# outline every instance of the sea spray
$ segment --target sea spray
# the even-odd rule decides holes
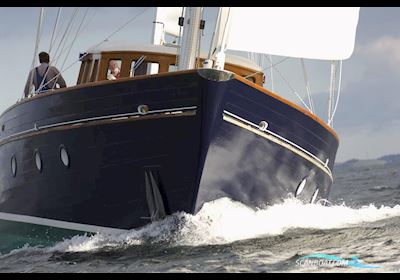
[[[161,243],[170,246],[192,246],[224,244],[246,239],[283,234],[287,230],[296,228],[315,229],[329,229],[351,227],[392,217],[400,216],[400,204],[393,207],[369,205],[351,209],[344,204],[327,207],[319,204],[305,204],[295,199],[287,199],[282,204],[278,204],[261,209],[253,209],[227,198],[223,198],[205,204],[195,216],[185,213],[176,213],[163,220],[148,225],[138,230],[131,230],[125,233],[115,234],[97,234],[93,236],[77,236],[59,243],[52,247],[45,249],[51,251],[66,251],[73,252],[97,250],[103,248],[118,248],[125,246],[140,245],[146,243]]]

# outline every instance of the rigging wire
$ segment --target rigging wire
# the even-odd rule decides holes
[[[81,8],[75,8],[74,12],[73,13],[66,29],[64,32],[62,39],[60,42],[56,52],[54,56],[56,58],[52,61],[52,65],[53,64],[56,66],[65,50],[68,40],[69,36],[70,36],[73,24],[73,22],[80,9]],[[58,50],[60,50],[60,53],[58,55]],[[60,46],[62,46],[61,49],[60,48]]]
[[[115,31],[105,38],[102,42],[95,46],[96,47],[101,44],[105,42],[114,35],[124,28],[134,20],[150,8],[146,8],[146,9],[136,15],[129,20]]]
[[[64,18],[59,28],[58,29],[57,34],[56,34],[52,48],[52,51],[54,51],[54,47],[56,43],[60,38],[59,38],[62,32],[63,29],[64,31],[64,25],[65,25],[67,21],[67,17],[64,17]],[[53,56],[49,51],[49,55],[50,54],[52,58]],[[61,43],[61,39],[60,42],[57,44],[60,45]],[[64,13],[65,15],[65,12]]]
[[[333,102],[335,86],[336,76],[335,78],[336,70],[336,64],[334,60],[332,60],[331,63],[331,67],[330,84],[329,91],[328,110],[328,123],[331,118],[333,109]]]
[[[82,33],[84,29],[85,30],[93,19],[95,14],[96,14],[96,10],[92,10],[94,11],[92,15],[91,14],[91,18],[87,21],[85,25],[81,30],[80,32]]]
[[[332,93],[332,97],[331,110],[331,115],[330,119],[332,116],[332,115],[334,107],[335,94],[337,85],[336,83],[337,81],[337,71],[338,61],[335,61],[334,78],[334,85]]]
[[[68,37],[69,31],[71,27],[72,23],[78,9],[79,8],[75,8],[73,14],[72,12],[71,18],[70,18],[59,42],[55,52],[53,56],[54,57],[51,61],[51,64],[56,65],[57,61],[61,55],[62,53],[62,49],[64,48],[66,40]],[[58,53],[61,52],[60,54]]]
[[[92,9],[93,13],[91,16],[91,18],[87,21],[85,25],[82,29],[81,32],[83,32],[89,25],[93,19],[96,13],[96,9]]]
[[[303,75],[305,82],[307,95],[309,103],[311,110],[311,111],[314,115],[315,109],[313,103],[312,97],[311,95],[311,91],[307,74],[305,66],[304,59],[302,58],[300,58],[303,74]]]
[[[36,93],[41,90],[44,86],[43,84],[44,82],[45,81],[50,69],[50,66],[52,66],[52,64],[56,64],[57,60],[61,55],[65,45],[69,36],[72,25],[73,20],[75,17],[79,9],[80,8],[75,8],[74,12],[66,29],[63,36],[61,41],[60,41],[57,49],[55,55],[57,54],[62,42],[63,42],[63,47],[61,52],[58,57],[53,60],[49,62],[49,66],[46,71],[39,87],[35,90],[35,94]],[[65,42],[64,40],[65,38]]]
[[[315,114],[314,111],[315,108],[311,96],[311,91],[309,85],[308,79],[306,73],[305,66],[303,72],[305,76],[306,84],[307,84],[306,88],[310,104],[310,108],[303,99],[298,93],[284,77],[281,73],[276,66],[280,64],[291,57],[287,57],[274,64],[271,63],[270,66],[266,67],[259,71],[244,77],[247,78],[255,75],[269,69],[274,69],[279,74],[282,79],[292,91],[299,99],[304,106],[312,113]],[[335,105],[331,104],[329,105],[332,113],[333,114],[329,113],[329,118],[327,124],[331,126],[333,122],[333,118],[335,114],[337,109],[341,91],[342,69],[342,61],[340,61],[339,74],[339,81],[338,88],[337,97]],[[248,57],[254,57],[253,53],[248,53]],[[335,95],[332,92],[332,96],[330,93],[330,98]],[[331,89],[333,85],[332,81],[330,87]]]
[[[87,13],[89,8],[87,8],[83,16],[79,26],[77,30],[74,38],[65,57],[64,61],[60,69],[61,71],[64,66],[68,57],[69,54],[78,36],[80,30],[86,17]],[[50,67],[48,67],[43,79],[37,91],[37,92],[43,88],[43,84],[45,80],[50,69]]]
[[[55,33],[58,26],[59,19],[61,12],[62,7],[59,7],[58,10],[55,23],[52,34],[50,41],[49,51],[49,55],[52,49],[53,43],[54,45],[55,40],[53,40],[54,38]]]
[[[270,67],[270,73],[271,87],[271,91],[274,92],[274,85],[273,72],[273,68],[274,67]],[[273,56],[269,55],[269,62],[271,66],[273,65],[272,57]]]
[[[337,97],[334,109],[331,117],[328,121],[328,125],[333,126],[333,119],[336,112],[339,101],[341,90],[342,71],[342,60],[340,60],[339,73],[339,79],[338,90]]]
[[[136,19],[149,9],[150,8],[147,8],[142,11],[134,16],[130,19],[124,24],[115,31],[113,32],[104,39],[97,44],[93,47],[91,48],[93,49],[108,41],[109,37],[110,38],[121,30],[134,20]],[[85,53],[84,55],[77,60],[72,63],[64,70],[55,76],[45,84],[44,83],[43,87],[55,79],[57,79],[59,75],[60,75],[69,69],[78,62],[88,55],[88,53]]]
[[[278,69],[279,68],[275,67],[276,72],[280,75],[283,80],[293,92],[299,99],[304,106],[311,112],[312,112],[311,110],[304,101],[298,93],[290,84],[284,77]]]
[[[43,6],[43,10],[42,21],[40,30],[39,41],[38,47],[39,45],[40,47],[40,43],[42,38],[44,26],[43,22],[45,21],[45,9]]]
[[[38,47],[39,45],[41,32],[43,17],[44,8],[42,6],[40,9],[39,15],[39,19],[37,29],[36,43],[35,44],[34,54],[31,67],[30,74],[30,80],[28,92],[30,93],[32,84],[33,82],[33,78],[34,74],[33,71],[35,63],[36,57],[38,51]],[[25,93],[23,93],[23,96],[25,96]]]
[[[281,60],[274,64],[269,65],[269,66],[264,68],[261,70],[249,75],[244,77],[245,79],[246,77],[246,79],[255,75],[259,73],[261,73],[280,64],[289,59],[291,57],[285,57],[285,58]]]
[[[90,7],[87,7],[80,24],[77,30],[74,38],[65,57],[64,61],[60,69],[60,71],[62,70],[65,64],[69,54],[79,34],[82,27],[83,23],[86,18],[89,8]]]

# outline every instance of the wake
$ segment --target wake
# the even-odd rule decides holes
[[[295,228],[318,229],[330,229],[351,227],[393,217],[400,216],[400,204],[393,207],[382,206],[378,207],[371,205],[356,208],[351,208],[344,205],[333,205],[329,207],[318,204],[305,204],[295,199],[287,199],[282,204],[278,204],[262,209],[253,209],[227,198],[223,198],[212,202],[206,203],[196,215],[192,215],[185,213],[177,213],[161,221],[146,226],[138,230],[132,230],[126,233],[109,235],[103,234],[97,234],[93,236],[77,236],[59,243],[45,250],[50,251],[80,252],[96,250],[104,248],[120,248],[124,246],[129,246],[147,244],[166,244],[170,246],[192,246],[222,244],[230,243],[235,241],[283,234],[287,230]]]

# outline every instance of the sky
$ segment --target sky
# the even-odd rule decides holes
[[[360,12],[354,52],[350,58],[343,62],[343,73],[340,102],[335,116],[333,128],[339,136],[340,142],[336,162],[342,162],[353,158],[364,159],[371,159],[389,154],[400,153],[400,27],[400,7],[361,7]],[[111,42],[149,43],[151,38],[154,7],[80,7],[77,11],[71,27],[71,33],[64,37],[65,45],[59,44],[64,32],[56,33],[56,40],[49,54],[58,58],[56,65],[60,70],[72,66],[62,74],[68,85],[75,85],[79,70],[79,54],[91,47],[100,43],[111,34],[130,20],[135,18],[117,33],[109,38]],[[1,62],[0,73],[1,91],[0,96],[0,113],[12,105],[21,97],[34,55],[39,12],[39,7],[0,7],[0,58]],[[305,60],[314,102],[317,106],[317,115],[326,121],[330,71],[330,65],[328,61]],[[289,59],[277,67],[295,90],[304,97],[306,93],[300,64],[298,59]],[[45,8],[42,33],[39,43],[39,51],[49,51],[51,38],[58,8]],[[208,51],[216,13],[216,7],[205,9],[206,26],[202,40],[202,49]],[[274,72],[274,91],[291,101],[301,104],[287,84]],[[62,8],[58,27],[63,32],[75,10],[74,6]],[[271,90],[271,79],[267,69],[265,87]],[[273,61],[279,61],[282,57],[273,57]],[[40,63],[35,56],[35,67]],[[260,66],[267,67],[265,59]],[[77,32],[81,23],[81,30]]]

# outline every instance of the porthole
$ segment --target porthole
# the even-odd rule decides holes
[[[17,164],[16,157],[14,154],[11,159],[11,170],[13,177],[16,177],[17,171]]]
[[[68,168],[70,165],[70,158],[67,150],[65,146],[61,145],[60,148],[60,157],[62,162],[64,166]]]
[[[298,186],[295,193],[295,197],[297,197],[303,190],[306,184],[306,179],[303,179]]]
[[[143,115],[147,114],[149,110],[149,107],[146,105],[139,105],[138,108],[138,112]]]
[[[3,124],[1,128],[2,131],[6,130],[5,129],[5,125]]]
[[[317,197],[319,190],[320,189],[316,189],[316,190],[312,196],[310,203],[313,204],[315,201]]]
[[[35,150],[34,154],[34,158],[36,166],[39,172],[43,171],[42,170],[42,162],[41,155],[39,151],[40,150]]]

